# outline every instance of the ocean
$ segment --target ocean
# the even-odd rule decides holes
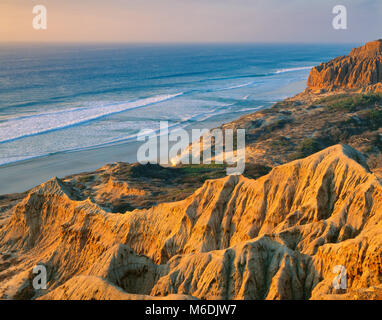
[[[297,93],[303,89],[311,67],[340,55],[347,54],[356,44],[337,45],[309,44],[183,45],[120,45],[115,44],[69,45],[12,45],[0,44],[0,166],[26,160],[62,153],[97,148],[123,142],[135,141],[137,133],[142,129],[157,129],[161,120],[168,121],[172,127],[190,128],[194,126],[210,128],[263,108],[267,108],[277,101]]]

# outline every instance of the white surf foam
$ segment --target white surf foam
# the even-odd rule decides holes
[[[298,71],[311,69],[314,67],[312,66],[309,66],[305,67],[301,67],[289,68],[281,69],[276,71],[275,74],[279,74],[282,73]]]
[[[103,117],[130,110],[144,107],[168,100],[174,98],[183,94],[184,93],[175,93],[177,94],[161,95],[124,103],[110,104],[93,107],[85,107],[73,108],[66,110],[54,112],[44,113],[16,118],[0,123],[0,143],[10,142],[18,139],[30,136],[37,135],[70,127],[76,126],[81,124],[99,119]]]

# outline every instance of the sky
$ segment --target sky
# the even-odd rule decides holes
[[[382,38],[382,0],[0,0],[0,42],[80,42],[167,43],[200,43],[241,42],[245,43],[260,42],[290,42],[315,43],[326,42],[344,43],[355,42],[359,43]],[[335,30],[332,26],[333,15],[332,10],[335,5],[344,5],[347,9],[348,25],[346,30]],[[35,30],[32,25],[32,21],[35,16],[32,12],[34,5],[44,5],[47,9],[47,30]]]

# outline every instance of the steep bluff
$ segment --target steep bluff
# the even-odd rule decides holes
[[[321,89],[332,90],[338,88],[354,89],[359,88],[366,88],[372,86],[374,86],[376,90],[380,90],[382,86],[375,86],[382,81],[382,40],[377,40],[368,43],[361,47],[353,49],[348,56],[338,57],[330,61],[313,68],[310,73],[307,84],[310,89]]]
[[[268,174],[256,180],[233,176],[209,181],[183,201],[164,203],[146,210],[136,210],[119,214],[107,212],[90,200],[78,201],[73,190],[59,179],[54,179],[34,189],[14,209],[1,228],[0,251],[13,259],[11,266],[0,268],[0,295],[4,298],[26,297],[31,298],[43,297],[48,292],[31,290],[31,268],[37,264],[44,264],[48,269],[49,293],[45,298],[80,297],[85,299],[91,297],[106,298],[108,292],[115,298],[136,298],[165,297],[173,294],[206,299],[306,299],[312,296],[316,298],[333,292],[331,285],[334,265],[343,265],[347,268],[349,289],[366,288],[380,283],[382,248],[381,225],[382,217],[382,188],[377,178],[369,172],[361,154],[348,146],[336,145],[304,159],[295,161],[275,168]],[[97,294],[91,280],[103,281]]]

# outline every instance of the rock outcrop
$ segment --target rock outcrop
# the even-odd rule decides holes
[[[139,294],[130,294],[113,284],[99,277],[89,276],[77,276],[72,278],[61,286],[50,292],[49,293],[38,298],[38,300],[195,300],[195,298],[184,295],[169,295],[165,297],[155,297]]]
[[[372,86],[378,83],[382,82],[382,40],[378,40],[376,41],[372,41],[361,47],[353,49],[348,56],[338,57],[326,63],[323,63],[318,66],[313,68],[310,73],[307,84],[309,88],[314,90],[321,89],[331,90],[339,88],[353,89],[366,88]]]
[[[32,190],[13,210],[13,214],[5,220],[0,236],[0,251],[13,261],[0,268],[0,294],[2,298],[87,299],[147,299],[155,297],[174,297],[208,299],[301,299],[316,298],[337,292],[332,288],[333,268],[342,264],[347,270],[349,291],[379,285],[382,272],[382,186],[376,177],[369,172],[362,155],[348,146],[336,145],[304,159],[295,161],[275,168],[268,174],[256,180],[233,176],[209,181],[183,201],[164,203],[146,210],[136,210],[119,214],[106,212],[90,200],[76,201],[70,187],[56,178]],[[48,277],[48,290],[35,290],[31,287],[32,269],[37,263],[46,266]]]

